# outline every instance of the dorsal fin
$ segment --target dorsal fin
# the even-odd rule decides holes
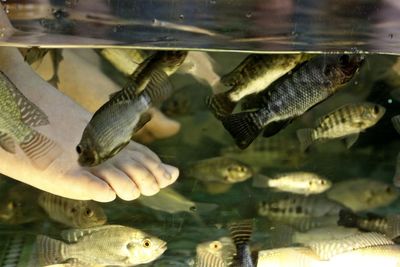
[[[94,233],[100,231],[107,229],[118,228],[125,228],[125,226],[117,225],[105,225],[101,226],[83,229],[75,229],[65,230],[61,232],[61,235],[62,239],[70,243],[75,243],[82,239],[84,237]]]
[[[32,127],[45,125],[49,124],[49,122],[46,114],[41,111],[38,107],[27,99],[18,89],[4,73],[0,70],[0,77],[1,83],[3,83],[5,87],[11,92],[14,99],[20,109],[22,121],[27,125]]]

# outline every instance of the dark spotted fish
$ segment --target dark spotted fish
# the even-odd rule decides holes
[[[305,150],[314,143],[337,138],[345,138],[347,148],[350,148],[356,141],[358,139],[359,133],[376,124],[385,113],[385,109],[383,106],[376,104],[363,102],[365,103],[348,104],[341,107],[319,119],[314,129],[301,129],[296,132],[303,151]]]
[[[340,86],[348,82],[354,75],[364,60],[364,57],[360,55],[321,55],[313,58],[299,66],[293,73],[281,77],[271,88],[260,93],[260,100],[262,107],[254,111],[250,111],[233,114],[223,118],[222,122],[225,128],[235,140],[236,144],[242,149],[248,147],[264,128],[264,136],[268,137],[277,133],[286,126],[293,120],[332,95],[338,90]]]
[[[265,89],[273,82],[294,68],[298,64],[312,57],[311,55],[301,54],[252,54],[245,59],[242,63],[230,73],[221,78],[221,83],[232,88],[228,91],[216,94],[208,98],[206,102],[215,116],[221,118],[227,115],[231,114],[236,105],[239,100],[248,95],[257,93]]]
[[[62,197],[58,196],[45,192],[41,192],[38,199],[39,204],[48,215],[52,219],[65,225],[74,228],[85,228],[103,225],[107,222],[107,218],[102,208],[97,203],[93,201],[89,201],[75,200]]]
[[[0,72],[0,100],[2,104],[0,106],[0,147],[9,153],[16,154],[16,148],[15,144],[16,142],[37,169],[46,169],[62,152],[61,148],[53,141],[32,128],[35,127],[49,124],[47,116],[35,105],[28,100],[16,87],[3,72]]]

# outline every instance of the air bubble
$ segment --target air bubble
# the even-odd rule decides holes
[[[179,14],[179,19],[182,20],[184,20],[184,15],[182,13],[180,16]]]

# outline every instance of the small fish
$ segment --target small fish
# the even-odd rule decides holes
[[[37,204],[38,194],[39,196],[39,191],[25,184],[18,184],[10,188],[4,196],[2,196],[2,200],[0,206],[0,224],[18,225],[32,222],[44,219],[45,215],[41,209]]]
[[[186,174],[191,177],[195,178],[203,182],[210,193],[214,193],[216,194],[225,192],[230,189],[231,185],[235,183],[242,182],[248,179],[253,176],[253,172],[251,167],[237,160],[232,159],[227,157],[216,157],[198,161],[190,165],[186,171]]]
[[[218,240],[206,242],[197,245],[196,250],[196,262],[195,267],[226,267],[231,266],[233,258],[236,252],[235,246],[231,238],[223,237]]]
[[[141,77],[140,86],[146,82],[146,90],[142,89],[138,93],[139,87],[136,86],[136,82],[129,83],[120,91],[112,95],[111,99],[107,102],[99,109],[95,113],[85,129],[80,142],[76,148],[79,157],[78,161],[81,166],[95,166],[114,156],[118,153],[127,145],[134,134],[140,129],[152,118],[147,112],[150,107],[157,103],[161,102],[169,96],[172,90],[172,87],[165,72],[154,69],[148,78]],[[151,82],[142,81],[147,79]]]
[[[381,119],[385,112],[385,108],[383,106],[376,104],[363,102],[365,103],[349,104],[345,105],[326,115],[319,119],[314,129],[301,129],[296,132],[301,145],[302,151],[306,150],[311,145],[314,143],[332,139],[345,138],[347,148],[350,148],[356,141],[358,139],[359,133],[376,124]]]
[[[294,68],[300,63],[312,57],[310,55],[302,54],[252,54],[245,58],[242,63],[230,73],[221,78],[221,83],[232,88],[228,91],[216,94],[207,99],[207,103],[213,113],[217,118],[221,118],[232,113],[235,107],[237,102],[247,95],[258,93],[268,87],[273,82]]]
[[[213,210],[219,207],[215,204],[199,203],[193,202],[170,187],[168,187],[160,190],[156,195],[150,196],[141,196],[138,200],[142,205],[150,208],[156,210],[166,212],[172,214],[182,212],[186,212],[191,213],[199,211],[200,212],[208,212]]]
[[[49,83],[56,87],[57,87],[59,82],[60,82],[59,79],[58,73],[60,62],[64,59],[62,53],[62,49],[51,49],[50,52],[51,60],[52,58],[53,73],[52,77],[48,80]]]
[[[275,249],[263,250],[259,251],[258,254],[257,267],[320,267],[324,266],[321,261],[318,257],[310,248],[304,247],[286,247],[284,248],[279,248]]]
[[[264,137],[273,136],[288,125],[292,121],[331,96],[352,78],[361,65],[364,60],[364,56],[358,55],[321,55],[313,58],[301,65],[291,74],[286,75],[282,77],[270,88],[260,93],[260,99],[263,105],[262,107],[254,111],[243,112],[226,116],[222,118],[222,122],[226,130],[231,134],[239,148],[244,149],[249,146],[264,128]]]
[[[253,258],[252,260],[251,253],[249,243],[253,229],[253,220],[245,220],[239,222],[231,223],[229,226],[230,234],[235,244],[236,248],[236,254],[233,259],[232,264],[229,266],[236,267],[254,267]]]
[[[355,212],[373,209],[389,205],[391,203],[399,196],[399,192],[393,186],[380,181],[360,178],[361,179],[354,179],[335,183],[329,191],[327,191],[327,197],[341,203]]]
[[[372,213],[367,213],[366,216],[361,216],[354,213],[349,210],[342,210],[339,214],[338,224],[347,227],[355,227],[363,231],[380,233],[393,240],[400,236],[400,215],[398,214],[388,215],[383,217]]]
[[[45,170],[62,152],[61,148],[53,141],[31,127],[35,127],[49,124],[47,116],[35,105],[28,100],[16,87],[3,72],[0,72],[0,100],[2,104],[0,107],[0,147],[9,153],[16,154],[16,148],[15,144],[16,142],[37,169]]]
[[[337,202],[318,195],[312,195],[307,197],[298,195],[292,195],[277,200],[269,201],[262,201],[259,205],[258,214],[266,217],[273,222],[286,224],[292,226],[301,231],[306,231],[313,228],[332,225],[337,223],[338,215],[340,210],[345,209],[343,205]]]
[[[87,201],[75,200],[62,197],[51,194],[46,192],[42,192],[39,196],[38,201],[39,204],[52,220],[59,222],[67,226],[74,228],[86,228],[103,225],[107,222],[107,218],[102,208],[96,202],[92,201]]]
[[[330,188],[332,184],[329,180],[317,174],[309,172],[294,172],[290,173],[286,173],[277,175],[275,177],[271,178],[261,175],[256,175],[253,179],[253,186],[258,187],[268,188],[272,188],[278,191],[290,192],[292,193],[306,195],[314,194],[318,194],[322,193]]]
[[[117,225],[108,225],[90,228],[66,230],[61,233],[63,241],[56,240],[43,235],[38,235],[36,243],[40,265],[47,265],[65,263],[76,264],[72,266],[106,266],[110,265],[117,266],[134,266],[151,262],[163,254],[167,248],[165,241],[153,236],[138,229]]]

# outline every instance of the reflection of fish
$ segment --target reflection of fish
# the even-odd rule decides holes
[[[91,228],[68,230],[62,232],[63,239],[67,242],[60,241],[41,235],[37,237],[37,244],[39,260],[42,265],[60,264],[66,262],[72,262],[78,266],[103,266],[107,265],[124,266],[134,266],[150,262],[162,255],[167,248],[165,242],[140,230],[128,227],[116,225],[109,225]]]
[[[260,203],[258,211],[259,215],[269,217],[267,218],[273,222],[286,224],[292,226],[301,231],[306,231],[313,228],[331,225],[336,223],[338,216],[340,210],[345,208],[344,206],[337,202],[326,198],[322,196],[315,195],[306,197],[298,195],[294,195],[286,197],[273,201],[264,201]]]
[[[231,113],[239,100],[248,95],[257,93],[265,89],[273,82],[294,68],[298,64],[310,58],[311,56],[303,54],[252,54],[245,59],[242,63],[230,73],[222,77],[221,81],[225,86],[233,86],[229,91],[217,94],[210,97],[207,102],[211,109],[217,118],[221,118]]]
[[[110,100],[97,110],[83,132],[82,138],[76,149],[79,155],[79,163],[83,166],[95,166],[112,157],[118,153],[128,144],[134,133],[143,127],[152,117],[147,112],[150,107],[158,102],[162,102],[171,93],[172,89],[171,84],[168,82],[166,74],[162,71],[155,70],[148,79],[152,81],[147,84],[147,89],[138,94],[135,82],[126,86],[120,91],[113,95]]]
[[[388,205],[394,201],[399,195],[399,194],[395,187],[380,181],[367,179],[353,179],[334,184],[330,190],[327,193],[328,198],[339,202],[346,206],[355,212],[360,211],[373,209]]]
[[[196,249],[196,267],[227,267],[231,265],[233,257],[236,251],[235,246],[231,238],[223,237],[218,240],[206,242],[199,244]]]
[[[218,207],[216,204],[198,203],[192,201],[180,194],[170,187],[168,187],[160,190],[156,195],[152,196],[141,196],[138,200],[142,205],[148,207],[152,209],[161,211],[173,214],[181,212],[187,212],[192,213],[197,211],[202,212],[207,212],[215,209]]]
[[[16,87],[8,78],[4,73],[0,72],[0,100],[2,104],[0,106],[0,147],[10,153],[16,153],[15,141],[21,148],[31,161],[34,166],[40,169],[44,169],[54,161],[62,152],[57,144],[45,136],[33,129],[32,127],[40,126],[49,124],[47,116],[35,105],[28,100]]]
[[[306,195],[315,194],[319,194],[325,191],[331,187],[331,182],[325,178],[314,173],[308,172],[293,172],[291,173],[285,173],[277,175],[272,178],[267,177],[262,175],[256,175],[253,179],[253,186],[258,187],[271,188],[276,190]]]
[[[245,181],[250,178],[253,174],[252,169],[247,165],[237,160],[232,159],[227,157],[215,157],[212,158],[201,160],[191,164],[187,170],[187,175],[195,178],[203,182],[207,188],[210,193],[220,193],[224,192],[228,190],[232,184]]]
[[[274,135],[286,126],[294,119],[300,116],[313,107],[326,99],[336,92],[340,86],[344,84],[350,80],[358,69],[363,61],[364,57],[359,55],[326,55],[322,56],[317,56],[304,63],[290,75],[283,76],[269,89],[261,93],[259,97],[263,105],[261,108],[254,111],[243,112],[227,116],[221,120],[225,128],[232,136],[239,147],[243,149],[250,145],[253,141],[261,132],[265,127],[264,134],[266,137]]]
[[[348,210],[341,210],[339,216],[338,225],[342,225],[346,227],[354,227],[358,228],[363,231],[373,232],[377,232],[383,234],[389,238],[394,239],[400,236],[400,215],[398,214],[389,215],[384,217],[370,213],[367,213],[366,216],[361,216],[354,213]]]
[[[105,214],[102,208],[96,202],[90,201],[84,201],[69,199],[54,195],[46,192],[42,192],[39,197],[38,200],[39,205],[44,209],[51,219],[71,227],[76,228],[86,228],[90,227],[99,226],[105,224],[107,219]]]
[[[5,196],[2,196],[2,200],[0,206],[0,224],[22,224],[31,222],[36,221],[45,217],[41,209],[37,204],[37,200],[39,193],[39,191],[31,187],[24,184],[18,184],[10,189]]]
[[[340,138],[345,138],[346,143],[348,148],[352,146],[358,138],[360,132],[376,124],[380,118],[384,115],[386,109],[382,106],[377,104],[363,102],[365,103],[351,104],[343,106],[319,119],[315,128],[311,129],[301,129],[297,131],[298,138],[301,144],[302,150],[306,150],[311,144],[331,139]]]

